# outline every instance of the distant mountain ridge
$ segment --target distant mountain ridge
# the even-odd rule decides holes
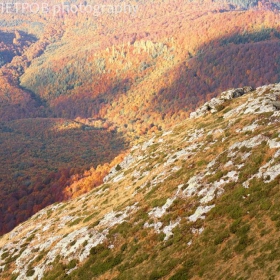
[[[230,4],[237,8],[248,9],[256,7],[267,9],[280,9],[280,4],[278,0],[214,0],[214,2],[217,2],[225,4]]]

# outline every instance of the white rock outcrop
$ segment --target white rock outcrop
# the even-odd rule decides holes
[[[253,91],[252,87],[247,86],[242,88],[232,89],[221,93],[219,97],[213,98],[208,102],[207,102],[202,106],[195,111],[190,114],[190,118],[193,119],[198,118],[205,115],[210,112],[215,114],[218,110],[218,106],[223,104],[225,101],[234,99],[235,98],[239,97],[249,92]]]

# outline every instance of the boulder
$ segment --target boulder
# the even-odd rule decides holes
[[[271,104],[274,106],[276,110],[280,110],[280,101],[275,101]]]
[[[249,86],[247,86],[242,88],[231,89],[227,91],[221,93],[220,97],[214,98],[207,102],[195,111],[190,114],[190,118],[193,119],[198,118],[207,114],[208,112],[215,113],[220,110],[217,108],[227,100],[231,100],[234,99],[254,90],[255,89]]]
[[[221,93],[221,94],[220,98],[224,100],[231,100],[235,98],[239,97],[245,94],[254,90],[252,87],[248,86],[245,86],[247,87],[232,89]]]
[[[224,100],[220,98],[212,98],[208,103],[209,111],[211,111],[211,113],[214,113],[218,111],[217,107],[225,102],[224,101]]]

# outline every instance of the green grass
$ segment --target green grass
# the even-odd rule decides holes
[[[78,218],[73,221],[69,223],[68,222],[69,227],[71,227],[78,224],[82,221],[82,218]]]
[[[165,198],[158,198],[160,199],[156,199],[151,202],[151,206],[154,208],[157,207],[161,207],[166,203],[167,199]]]
[[[95,217],[98,213],[96,212],[92,214],[87,217],[83,220],[83,223],[86,223]]]

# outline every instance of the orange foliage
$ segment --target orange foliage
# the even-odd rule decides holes
[[[107,174],[108,176],[109,172],[112,168],[112,167],[116,165],[122,161],[124,157],[124,154],[121,154],[115,158],[112,162],[104,164],[105,165],[99,165],[95,168],[92,167],[91,169],[86,171],[80,176],[77,174],[71,177],[70,184],[64,188],[63,193],[64,193],[64,197],[65,199],[74,198],[79,196],[89,191],[103,183],[103,179]]]

